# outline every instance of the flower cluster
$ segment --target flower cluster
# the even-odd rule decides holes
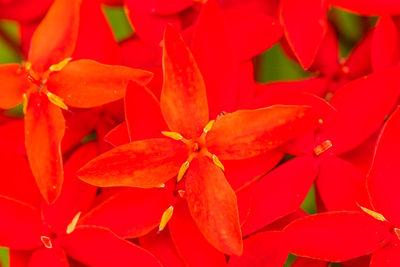
[[[0,18],[19,22],[20,42],[14,45],[23,61],[0,65],[0,246],[8,248],[10,266],[263,266],[327,266],[338,261],[344,266],[400,267],[400,202],[397,154],[400,148],[400,112],[398,108],[400,89],[400,1],[396,0],[147,0],[0,0]],[[279,45],[285,55],[308,75],[304,79],[260,83],[255,78],[255,58],[275,45]],[[331,17],[332,10],[342,9],[355,13],[364,20],[365,30],[347,56],[341,56],[340,28]],[[134,32],[117,43],[103,6],[122,6]],[[315,192],[316,214],[310,215],[302,209],[302,204],[312,188]],[[7,33],[0,29],[0,37],[13,44]],[[289,253],[298,257],[291,264],[287,260]]]

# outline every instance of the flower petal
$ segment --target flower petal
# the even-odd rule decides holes
[[[59,72],[51,74],[48,81],[48,87],[51,92],[62,98],[67,106],[86,108],[102,105],[119,99],[123,97],[129,80],[141,83],[147,83],[153,75],[149,72],[122,66],[106,65],[90,60],[77,60],[69,63]]]
[[[146,188],[153,187],[158,187],[170,179],[177,174],[182,163],[185,162],[187,156],[186,147],[183,143],[171,139],[163,138],[158,139],[151,139],[134,142],[117,147],[99,156],[91,161],[78,171],[78,176],[84,181],[93,185],[106,187],[113,186],[129,186]]]
[[[41,18],[46,12],[50,6],[53,0],[43,0],[39,1],[31,0],[26,0],[22,1],[3,1],[0,5],[0,17],[3,19],[16,20],[19,22],[30,22],[34,20]]]
[[[299,257],[298,256],[292,264],[291,267],[328,267],[329,265],[329,263],[325,261],[322,261],[314,259]]]
[[[20,64],[6,64],[4,65],[0,65],[0,79],[2,82],[0,88],[0,108],[4,109],[8,109],[13,107],[23,102],[23,93],[28,89],[29,85],[27,80],[23,73],[18,70],[22,69]]]
[[[31,258],[29,262],[29,267],[69,267],[70,265],[68,261],[67,255],[66,255],[64,250],[55,248],[50,249],[46,248],[39,248],[41,249],[36,249],[33,253]]]
[[[81,1],[79,0],[56,0],[50,8],[45,17],[39,25],[32,37],[31,43],[31,47],[29,52],[28,61],[32,63],[32,67],[38,72],[42,72],[48,69],[51,65],[56,64],[71,56],[74,50],[78,34],[79,22],[79,12]]]
[[[91,266],[139,266],[160,267],[161,265],[155,257],[144,249],[134,244],[120,238],[106,228],[91,226],[79,226],[70,234],[65,236],[61,242],[61,244],[69,256],[82,263]]]
[[[39,92],[30,95],[27,110],[25,117],[25,142],[29,163],[41,193],[45,200],[50,203],[54,202],[60,194],[63,181],[63,163],[60,145],[65,129],[65,121],[62,114],[61,109],[50,102],[47,97]]]
[[[340,212],[330,212],[313,215],[299,219],[288,225],[285,229],[291,249],[291,252],[297,255],[317,259],[331,261],[343,261],[358,257],[372,252],[380,248],[383,242],[385,242],[391,235],[386,225],[363,212],[349,211],[342,211]]]
[[[233,254],[240,255],[242,252],[242,241],[239,220],[236,195],[225,178],[221,169],[212,163],[208,158],[202,157],[197,157],[191,162],[188,170],[187,170],[185,183],[187,199],[190,212],[197,225],[204,236],[215,248],[227,254]]]
[[[181,133],[186,138],[194,138],[198,137],[209,120],[208,105],[205,85],[202,76],[190,51],[177,31],[174,30],[171,26],[167,26],[164,37],[163,65],[164,77],[164,81],[161,96],[161,110],[165,120],[170,130]]]
[[[373,253],[372,256],[371,261],[369,266],[372,267],[395,267],[400,265],[400,242],[397,240],[378,250]]]
[[[106,134],[103,139],[108,143],[114,146],[114,147],[130,143],[130,139],[126,122],[122,122]]]
[[[306,131],[314,128],[317,124],[317,117],[310,107],[302,106],[289,106],[278,105],[255,110],[242,110],[220,117],[215,123],[212,129],[207,136],[207,146],[210,152],[215,154],[221,159],[243,159],[253,157],[266,152],[298,136]]]
[[[331,4],[350,11],[360,13],[363,15],[373,15],[392,14],[396,14],[400,13],[400,3],[395,0],[384,0],[380,1],[370,0],[330,0]]]

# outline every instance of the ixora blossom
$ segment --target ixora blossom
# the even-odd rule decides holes
[[[80,1],[56,0],[32,37],[31,46],[27,62],[21,64],[9,64],[0,66],[0,78],[2,82],[0,90],[0,108],[7,109],[13,107],[22,102],[25,115],[25,143],[29,162],[41,193],[48,202],[54,202],[60,193],[63,179],[62,157],[60,148],[60,144],[65,130],[65,123],[61,109],[68,110],[68,107],[88,108],[101,105],[122,98],[127,84],[129,80],[134,80],[140,83],[147,83],[151,77],[151,73],[121,66],[114,66],[104,65],[91,60],[83,60],[71,61],[70,57],[74,51],[78,33]]]
[[[398,205],[400,200],[395,188],[399,187],[398,173],[399,167],[395,156],[400,147],[400,143],[397,137],[400,133],[400,111],[398,108],[388,120],[382,130],[376,149],[372,166],[367,179],[367,186],[374,211],[361,206],[362,211],[341,211],[322,213],[297,220],[284,229],[290,241],[291,251],[297,255],[331,261],[342,261],[358,257],[367,254],[372,253],[370,266],[376,267],[385,266],[399,266],[400,262],[400,215]]]
[[[224,168],[219,159],[246,159],[271,150],[318,124],[318,118],[310,106],[276,106],[254,110],[243,110],[219,116],[216,120],[210,120],[205,86],[202,76],[190,51],[180,36],[172,27],[168,26],[165,31],[163,43],[164,48],[163,57],[164,80],[160,103],[162,114],[169,130],[161,133],[169,138],[156,138],[137,141],[117,147],[99,156],[80,169],[78,176],[83,180],[91,184],[104,187],[113,186],[129,186],[145,188],[163,187],[168,180],[177,175],[177,192],[187,200],[190,212],[202,234],[214,247],[227,254],[242,254],[242,239],[238,215],[236,195],[224,176]],[[165,225],[172,216],[173,205],[163,215],[160,225]]]

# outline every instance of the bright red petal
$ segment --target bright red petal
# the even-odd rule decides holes
[[[29,267],[68,267],[70,266],[66,255],[64,251],[65,250],[55,248],[51,249],[45,248],[39,248],[41,249],[36,249],[33,253],[31,258],[29,262]]]
[[[371,261],[369,266],[372,267],[395,267],[400,266],[400,243],[397,239],[396,241],[392,242],[384,247],[374,252],[372,255]]]
[[[28,89],[29,85],[27,80],[25,76],[23,75],[20,64],[7,64],[0,66],[0,79],[2,83],[0,87],[0,108],[4,109],[8,109],[13,107],[23,102],[23,98],[22,97],[24,92]]]
[[[153,0],[148,2],[153,2],[154,8],[154,12],[157,14],[163,14],[161,15],[169,14],[173,14],[178,13],[194,4],[195,0],[172,0],[168,1],[160,0]]]
[[[127,126],[126,122],[122,122],[114,128],[103,137],[104,141],[114,146],[114,147],[123,145],[128,143],[131,141],[129,135]]]
[[[34,92],[29,98],[29,102],[25,116],[25,143],[29,162],[40,191],[45,200],[50,203],[54,202],[60,194],[63,181],[63,163],[60,145],[65,129],[65,121],[62,114],[61,109],[50,102],[44,94]]]
[[[400,3],[396,0],[384,0],[380,1],[372,0],[330,0],[331,4],[350,11],[360,13],[363,15],[372,15],[395,14],[400,14]]]
[[[164,38],[163,66],[164,74],[164,81],[161,96],[161,107],[162,113],[167,124],[171,131],[180,132],[185,138],[195,138],[199,136],[208,122],[209,118],[207,98],[205,85],[202,76],[190,51],[177,31],[170,26],[166,27]]]
[[[299,257],[298,256],[292,264],[291,267],[328,267],[329,265],[329,263],[325,261],[322,261],[314,259]]]
[[[20,22],[30,22],[38,19],[42,17],[48,9],[53,1],[54,0],[43,0],[39,1],[35,0],[22,0],[18,1],[4,1],[0,3],[0,18],[5,19],[16,20]]]

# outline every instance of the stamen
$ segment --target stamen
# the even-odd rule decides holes
[[[159,185],[158,184],[157,188],[165,188],[165,184],[163,183]]]
[[[382,221],[386,221],[385,217],[381,214],[379,213],[364,207],[360,206],[360,207],[363,211],[377,220]]]
[[[25,70],[29,71],[31,68],[32,67],[32,63],[30,62],[25,62],[24,65]]]
[[[215,122],[215,120],[210,120],[212,121],[209,121],[207,125],[204,127],[203,131],[204,133],[208,133],[212,128]]]
[[[394,231],[398,238],[400,239],[400,229],[398,228],[394,228]]]
[[[178,193],[181,198],[184,198],[185,196],[186,191],[184,190],[178,190]]]
[[[67,58],[58,63],[50,66],[49,69],[51,72],[60,71],[73,59],[71,58]]]
[[[81,214],[81,212],[78,212],[74,217],[70,223],[67,227],[66,232],[68,234],[70,234],[75,230],[76,226]]]
[[[183,136],[180,134],[176,132],[162,131],[161,133],[165,136],[173,139],[178,141],[183,139]]]
[[[183,177],[189,167],[190,163],[191,162],[187,161],[183,163],[180,168],[178,174],[177,178],[177,182],[179,182]]]
[[[332,147],[332,144],[330,140],[326,140],[319,145],[315,147],[313,151],[316,156],[319,156],[320,155],[327,150]]]
[[[172,206],[169,207],[169,208],[165,210],[162,216],[159,226],[159,232],[163,230],[171,218],[173,214],[174,207]]]
[[[62,98],[50,92],[47,92],[46,94],[50,102],[61,108],[65,110],[68,110],[68,108],[65,104]]]
[[[213,154],[212,157],[212,159],[215,165],[222,169],[224,172],[224,167],[223,165],[215,154]]]
[[[46,236],[41,236],[40,238],[42,242],[45,247],[50,249],[51,247],[52,249],[52,243],[50,238]]]
[[[29,104],[28,100],[29,101],[27,96],[25,92],[23,95],[23,113],[26,114],[27,112],[28,102]]]

